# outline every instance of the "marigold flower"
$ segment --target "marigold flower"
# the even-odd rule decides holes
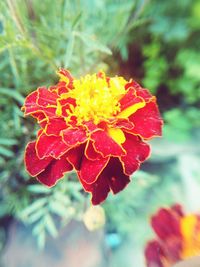
[[[200,255],[200,215],[192,214],[186,215],[184,214],[180,205],[175,205],[170,208],[162,208],[152,217],[151,222],[152,227],[157,236],[157,238],[149,242],[148,243],[145,250],[145,254],[147,265],[149,267],[170,267],[177,262],[181,260],[184,260],[190,257]]]
[[[141,163],[146,160],[150,153],[150,147],[143,141],[161,135],[162,121],[156,103],[156,98],[150,94],[147,90],[140,87],[136,82],[131,80],[128,83],[123,77],[117,77],[109,78],[102,72],[92,75],[87,75],[78,80],[73,78],[67,70],[62,69],[57,73],[60,77],[58,84],[49,88],[41,87],[27,96],[23,109],[26,116],[30,115],[35,118],[40,126],[36,141],[31,142],[27,145],[25,155],[25,162],[26,168],[30,175],[35,177],[42,183],[48,186],[53,186],[65,173],[75,169],[82,184],[85,191],[92,193],[92,202],[95,206],[105,200],[110,190],[115,194],[124,189],[126,185],[130,182],[130,175],[138,169]]]

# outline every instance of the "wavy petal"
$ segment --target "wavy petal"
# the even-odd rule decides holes
[[[135,126],[130,132],[137,135],[140,135],[142,138],[147,139],[151,138],[155,136],[161,136],[162,134],[162,128],[163,122],[160,115],[158,108],[155,102],[148,102],[145,107],[136,111],[136,112],[129,117],[130,121],[134,123]]]
[[[90,184],[94,183],[98,178],[101,173],[106,166],[109,160],[109,158],[98,157],[94,162],[94,160],[90,160],[86,157],[85,156],[82,158],[80,170],[78,174],[80,179],[84,181],[85,183]]]
[[[136,95],[136,90],[134,88],[130,88],[132,89],[129,89],[125,95],[121,98],[119,102],[120,102],[120,107],[121,111],[118,116],[118,117],[122,117],[120,115],[120,113],[131,106],[135,105],[139,103],[144,102],[144,100],[140,97]]]
[[[36,118],[43,116],[48,117],[55,117],[56,115],[56,107],[45,107],[39,106],[37,102],[38,98],[38,89],[30,94],[29,94],[25,100],[25,101],[23,108],[21,108],[25,110],[24,115],[27,116],[27,115],[31,115]],[[45,89],[46,91],[48,90],[46,89]]]
[[[123,144],[123,148],[125,149],[127,154],[126,155],[121,157],[121,161],[123,162],[124,170],[124,171],[126,175],[130,175],[134,172],[140,167],[140,163],[146,160],[150,153],[150,146],[142,141],[138,136],[134,136],[129,134],[126,134],[126,140]]]
[[[57,94],[48,90],[48,89],[44,87],[40,87],[36,90],[38,91],[38,96],[37,101],[36,103],[40,106],[44,107],[53,106],[51,105],[56,106],[56,100],[58,96]]]
[[[68,162],[64,154],[61,158],[56,160],[54,158],[51,162],[45,169],[45,170],[36,177],[40,182],[50,187],[55,185],[58,180],[62,178],[63,178],[64,173],[71,171],[73,169],[72,165]]]
[[[125,152],[122,147],[113,140],[106,132],[100,130],[91,134],[91,139],[94,143],[94,147],[97,152],[101,153],[103,157],[114,156],[121,156],[125,154]]]
[[[149,102],[152,98],[153,97],[150,92],[146,89],[141,87],[136,81],[130,81],[130,82],[126,84],[125,89],[128,90],[132,89],[132,87],[135,91],[136,89],[136,95],[141,97],[146,101],[144,102]]]
[[[34,91],[27,96],[25,100],[24,105],[22,109],[26,110],[25,111],[24,114],[26,115],[24,116],[31,114],[35,112],[38,112],[39,107],[38,106],[36,103],[36,102],[38,95],[38,91],[36,91],[38,90]]]
[[[48,120],[50,121],[46,124],[45,133],[48,135],[56,135],[56,136],[60,134],[61,130],[63,130],[67,128],[67,126],[64,118],[52,118]]]
[[[58,75],[60,76],[60,82],[65,82],[67,87],[70,89],[74,88],[73,87],[73,77],[70,72],[62,68],[58,71]]]
[[[36,148],[37,154],[40,159],[50,156],[57,159],[58,158],[59,158],[70,149],[70,146],[63,142],[62,137],[60,136],[55,136],[51,135],[49,136],[47,135],[43,132],[38,138],[36,144]]]
[[[37,156],[35,147],[36,143],[37,142],[29,142],[27,146],[25,152],[25,157],[24,159],[26,168],[28,172],[31,176],[35,176],[44,171],[47,166],[49,165],[52,160],[52,158],[51,157],[47,157],[41,160],[38,156]]]
[[[69,146],[74,146],[85,142],[88,138],[86,134],[85,130],[84,130],[80,128],[69,128],[62,131],[62,133],[63,141]]]
[[[93,142],[88,142],[85,149],[85,156],[90,160],[95,160],[99,158],[100,156],[101,158],[101,154],[97,152],[94,148]]]

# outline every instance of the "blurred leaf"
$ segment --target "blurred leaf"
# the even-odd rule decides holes
[[[7,88],[0,88],[0,95],[3,95],[13,98],[19,102],[20,105],[21,103],[21,106],[24,102],[24,98],[25,97],[21,96],[21,94],[13,89]]]
[[[95,50],[94,51],[98,50],[109,55],[113,54],[112,53],[112,51],[107,47],[101,43],[96,39],[96,36],[92,36],[86,33],[82,32],[75,32],[74,34],[80,38],[84,43],[85,45],[89,47],[91,51]]]
[[[10,150],[4,147],[0,146],[0,155],[7,157],[13,157],[14,155],[13,151]]]
[[[51,192],[52,191],[51,189],[44,186],[44,185],[37,184],[35,185],[29,185],[28,187],[28,191],[36,194],[47,194]]]
[[[47,230],[53,237],[56,237],[58,233],[57,234],[57,230],[52,218],[48,213],[44,218],[44,223]]]

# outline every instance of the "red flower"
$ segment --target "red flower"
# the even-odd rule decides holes
[[[157,236],[155,240],[150,241],[147,245],[145,251],[146,262],[148,267],[170,267],[177,262],[188,258],[192,256],[196,256],[200,254],[200,216],[195,214],[187,215],[184,214],[180,205],[175,205],[168,209],[163,208],[158,211],[157,214],[152,217],[151,222],[153,229]]]
[[[75,169],[82,184],[85,191],[92,193],[92,203],[95,205],[105,200],[110,190],[115,194],[124,189],[126,185],[130,182],[130,175],[138,169],[141,163],[149,156],[150,150],[149,145],[143,141],[161,135],[161,131],[162,121],[156,103],[156,98],[150,94],[147,90],[140,87],[136,82],[132,81],[128,82],[121,77],[108,78],[103,72],[92,75],[87,75],[79,80],[74,79],[67,70],[62,69],[58,72],[60,79],[58,84],[49,88],[41,87],[29,95],[26,99],[23,109],[26,115],[30,115],[37,119],[40,129],[38,132],[37,140],[28,144],[26,148],[25,157],[25,162],[26,168],[31,176],[35,176],[42,183],[48,186],[53,186],[59,179],[63,177],[64,173]]]

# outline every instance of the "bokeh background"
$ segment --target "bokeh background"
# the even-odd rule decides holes
[[[145,267],[144,250],[146,242],[154,236],[150,224],[150,217],[160,207],[180,202],[187,212],[200,212],[200,72],[200,0],[167,1],[155,0],[56,0],[0,0],[0,7],[0,217],[0,267],[33,267],[38,266],[75,267],[80,265],[84,267]],[[57,82],[56,71],[60,66],[69,69],[75,77],[103,70],[109,75],[122,75],[128,79],[133,78],[156,95],[165,124],[162,138],[152,141],[152,156],[132,178],[132,183],[122,192],[115,196],[110,196],[100,208],[91,209],[88,195],[82,192],[80,184],[73,173],[67,176],[52,189],[48,189],[38,183],[25,172],[23,161],[23,154],[26,143],[34,138],[38,128],[32,119],[24,118],[20,109],[27,94],[41,85],[49,86]]]

